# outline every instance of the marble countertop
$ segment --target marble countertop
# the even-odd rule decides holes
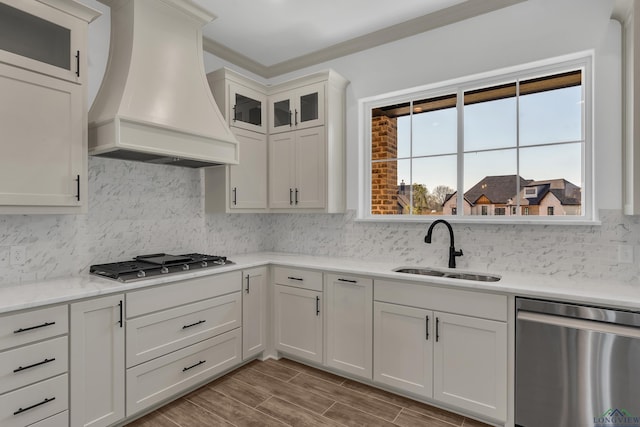
[[[165,276],[126,283],[89,275],[66,277],[16,285],[0,287],[0,313],[30,308],[140,289],[145,287],[198,277],[271,264],[293,267],[325,270],[340,273],[395,280],[402,280],[469,290],[479,290],[495,293],[551,299],[640,310],[640,283],[618,282],[610,281],[604,282],[573,278],[503,272],[490,272],[502,276],[499,282],[483,282],[407,274],[394,272],[394,268],[411,266],[388,262],[374,262],[345,258],[264,252],[259,253],[228,256],[236,264],[207,270],[201,270],[177,275]]]

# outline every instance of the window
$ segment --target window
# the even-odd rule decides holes
[[[591,203],[585,184],[589,182],[590,136],[588,122],[590,107],[590,57],[544,67],[531,67],[515,73],[497,75],[490,79],[465,79],[461,82],[438,85],[391,97],[381,97],[363,104],[368,117],[367,129],[364,183],[361,217],[373,218],[388,214],[397,218],[434,216],[500,216],[504,221],[523,216],[541,216],[545,211],[541,204],[550,192],[560,205],[564,216],[584,218]]]
[[[548,208],[547,206],[547,215],[550,216],[554,215],[554,208],[553,206],[549,206]]]

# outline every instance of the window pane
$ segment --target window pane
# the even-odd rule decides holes
[[[403,213],[403,205],[399,199],[399,190],[401,186],[401,182],[408,183],[410,162],[409,160],[395,160],[386,162],[373,162],[371,166],[372,173],[371,182],[371,211],[372,215],[394,215]],[[409,197],[407,192],[407,198]]]
[[[447,108],[433,111],[419,112],[414,112],[413,117],[413,157],[440,154],[452,154],[457,152],[457,113],[455,108]],[[421,107],[414,107],[414,109]]]
[[[456,207],[455,191],[457,179],[457,160],[455,155],[442,156],[413,159],[412,163],[413,191],[413,214],[422,215],[452,215],[451,209]]]
[[[408,115],[410,103],[401,104],[372,109],[371,137],[372,145],[372,160],[405,157],[410,157],[410,120]],[[400,112],[404,114],[399,116]]]
[[[577,86],[524,95],[520,97],[520,145],[528,145],[582,140],[582,86]]]
[[[487,89],[465,93],[464,120],[464,152],[496,148],[516,147],[517,126],[515,88],[515,83]]]
[[[582,192],[580,187],[582,182],[582,143],[573,143],[552,146],[523,148],[520,152],[520,169],[522,176],[531,180],[521,193],[521,206],[529,206],[529,215],[549,215],[548,207],[552,207],[553,215],[582,215]]]
[[[497,212],[501,215],[511,213],[511,209],[505,209],[514,204],[518,193],[517,186],[518,182],[516,165],[517,165],[516,149],[494,151],[478,153],[466,153],[464,159],[465,172],[464,177],[464,186],[465,190],[464,215],[496,215],[496,208],[506,208]]]

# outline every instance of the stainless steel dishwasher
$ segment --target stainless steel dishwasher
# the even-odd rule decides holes
[[[517,298],[515,404],[515,426],[528,427],[640,427],[640,313],[636,312],[522,298]]]

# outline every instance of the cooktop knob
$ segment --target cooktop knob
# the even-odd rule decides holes
[[[185,271],[189,270],[189,266],[188,264],[184,264],[182,267],[183,270]]]
[[[202,261],[201,264],[202,267],[204,268],[208,266],[208,263],[206,261]]]
[[[138,278],[142,278],[146,277],[146,273],[143,271],[141,270],[137,272],[137,276]]]
[[[169,269],[165,266],[163,266],[160,271],[162,273],[160,274],[165,274],[169,273]]]

